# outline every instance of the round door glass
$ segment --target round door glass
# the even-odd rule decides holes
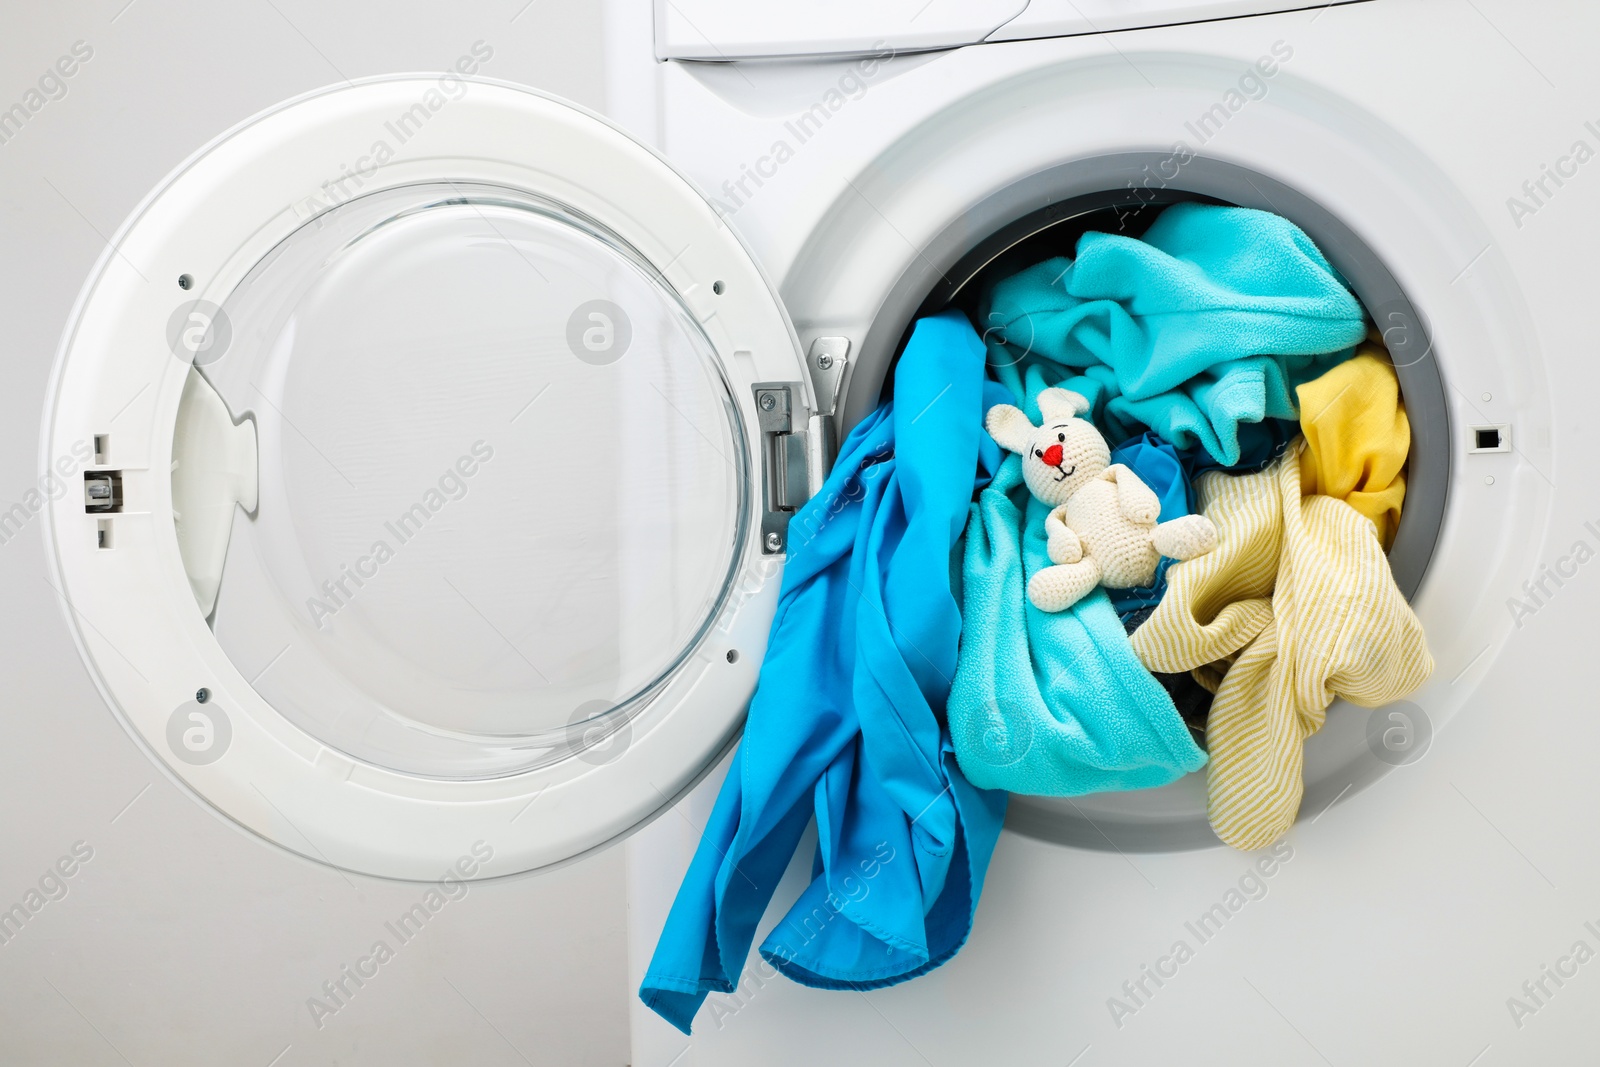
[[[641,709],[700,644],[727,596],[748,531],[748,464],[745,434],[713,346],[674,289],[626,243],[553,204],[509,189],[452,183],[403,187],[352,199],[309,220],[265,257],[220,305],[227,346],[195,361],[235,419],[254,419],[259,453],[259,500],[254,514],[236,516],[211,625],[239,671],[276,709],[322,743],[368,763],[427,777],[497,777],[591,752]]]

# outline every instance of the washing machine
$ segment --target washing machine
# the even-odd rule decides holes
[[[121,228],[76,205],[60,169],[51,187],[104,246],[55,325],[61,342],[10,402],[39,428],[12,511],[27,610],[13,619],[20,718],[11,811],[28,824],[12,922],[18,1062],[364,1062],[608,1062],[627,1027],[632,1063],[1257,1062],[1581,1062],[1600,909],[1582,832],[1595,806],[1582,699],[1591,485],[1581,454],[1587,242],[1600,220],[1585,184],[1600,91],[1579,49],[1589,15],[1528,21],[1487,3],[1029,2],[792,10],[705,0],[613,0],[602,11],[605,116],[534,88],[529,10],[433,16],[343,12],[328,26],[270,4],[271,48],[205,60],[236,114],[152,170],[148,147],[118,181]],[[1210,837],[1198,778],[1140,794],[1013,800],[970,942],[953,962],[911,984],[867,993],[823,993],[784,983],[754,958],[734,993],[712,997],[688,1040],[620,997],[641,975],[756,683],[794,514],[826,473],[836,441],[877,404],[915,317],[972,301],[992,266],[1193,198],[1274,210],[1302,226],[1351,285],[1393,352],[1415,431],[1408,504],[1391,560],[1440,666],[1410,702],[1373,712],[1339,706],[1307,750],[1307,796],[1299,826],[1269,854],[1234,854]],[[20,157],[87,96],[102,120],[160,96],[147,81],[127,105],[87,83],[181,21],[132,6],[107,15],[105,44],[73,32],[0,127]],[[621,920],[580,878],[620,859],[626,839],[628,973],[598,997],[599,931]],[[95,747],[95,771],[52,784],[77,735]],[[267,61],[291,49],[322,76],[276,76]],[[236,13],[210,16],[213,29],[268,31]]]
[[[753,952],[732,993],[710,995],[687,1039],[634,1003],[634,1064],[969,1063],[1586,1063],[1600,984],[1584,972],[1600,945],[1596,857],[1584,843],[1597,801],[1584,664],[1599,590],[1583,568],[1597,546],[1594,477],[1583,454],[1588,289],[1600,198],[1584,170],[1600,145],[1600,85],[1576,48],[1593,15],[1571,4],[1533,15],[1482,3],[918,5],[897,14],[853,4],[779,17],[750,6],[663,0],[631,46],[613,38],[613,77],[636,72],[638,112],[617,112],[679,164],[757,251],[809,357],[847,352],[840,432],[877,405],[910,321],[948,306],[977,310],[973,289],[1001,270],[1067,253],[1086,228],[1131,234],[1166,203],[1196,198],[1274,211],[1304,228],[1350,285],[1393,354],[1414,433],[1406,510],[1389,560],[1438,661],[1431,680],[1405,702],[1374,710],[1334,702],[1326,727],[1306,744],[1305,798],[1295,828],[1271,849],[1244,854],[1220,845],[1207,826],[1201,775],[1155,790],[1060,799],[1013,796],[968,943],[950,963],[906,984],[863,992],[816,991],[788,982]],[[628,842],[631,967],[638,983],[715,794],[711,782]],[[759,929],[765,937],[812,876],[805,844]]]

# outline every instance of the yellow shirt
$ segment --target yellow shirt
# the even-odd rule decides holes
[[[1385,551],[1391,546],[1400,517],[1405,491],[1404,469],[1410,446],[1409,426],[1394,370],[1382,346],[1369,341],[1350,359],[1297,389],[1301,426],[1308,450],[1301,463],[1301,490],[1306,495],[1321,494],[1341,499],[1373,522]]]

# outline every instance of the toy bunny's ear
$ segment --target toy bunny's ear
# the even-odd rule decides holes
[[[1080,416],[1088,412],[1091,407],[1090,402],[1079,393],[1061,388],[1050,388],[1042,391],[1037,398],[1042,415],[1047,422],[1058,418]]]
[[[1024,411],[1012,405],[998,404],[989,409],[985,418],[986,429],[994,440],[1009,451],[1026,454],[1031,444],[1036,428]]]

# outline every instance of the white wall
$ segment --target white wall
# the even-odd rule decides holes
[[[78,840],[95,850],[67,887],[0,950],[0,1063],[213,1065],[624,1064],[629,1053],[621,848],[549,874],[478,886],[445,909],[319,1030],[305,1003],[420,896],[420,887],[345,875],[298,859],[248,836],[178,789],[137,750],[99,698],[75,652],[45,569],[38,519],[0,547],[0,907],[8,907]],[[598,109],[605,105],[599,5],[548,0],[437,4],[282,0],[107,0],[60,6],[14,1],[0,11],[0,110],[18,101],[77,40],[94,53],[0,152],[0,508],[20,499],[35,479],[40,418],[51,361],[72,303],[109,237],[145,193],[189,153],[229,126],[284,98],[348,78],[391,72],[444,69],[480,39],[495,50],[483,73],[542,87]]]

